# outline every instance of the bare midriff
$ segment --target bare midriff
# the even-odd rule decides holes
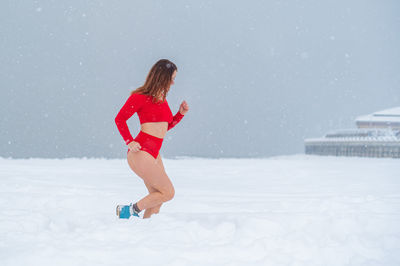
[[[167,132],[168,126],[168,122],[148,122],[141,124],[141,131],[143,131],[143,132],[159,138],[164,138]]]

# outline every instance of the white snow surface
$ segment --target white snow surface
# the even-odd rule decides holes
[[[160,213],[149,219],[138,219],[120,220],[115,217],[115,205],[134,202],[146,195],[146,189],[140,178],[131,171],[125,160],[87,159],[0,159],[0,265],[180,265],[400,265],[400,160],[391,159],[333,157],[295,155],[260,159],[212,159],[194,158],[164,159],[166,170],[174,184],[176,192],[174,200],[164,204]]]

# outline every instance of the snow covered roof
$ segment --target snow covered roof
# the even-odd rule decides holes
[[[365,144],[369,143],[373,143],[377,144],[382,143],[389,143],[400,145],[400,139],[394,136],[380,136],[376,137],[375,136],[371,137],[349,137],[327,138],[312,138],[306,139],[303,141],[307,144],[316,143],[320,144],[321,143],[329,144],[327,143],[348,143],[352,142],[353,144],[357,143],[361,143]]]
[[[373,128],[368,129],[364,128],[365,129],[345,129],[333,131],[330,132],[325,135],[325,138],[329,138],[348,137],[392,137],[392,136],[397,137],[400,139],[400,131],[398,130],[381,129]]]
[[[376,112],[372,114],[356,117],[356,122],[357,124],[362,123],[390,123],[388,124],[395,123],[400,123],[400,107],[396,107],[394,108],[388,109]]]
[[[350,142],[348,141],[355,142],[395,142],[400,144],[400,130],[378,129],[343,129],[327,133],[324,137],[318,138],[313,138],[305,139],[305,143],[326,142],[324,143],[337,142]]]

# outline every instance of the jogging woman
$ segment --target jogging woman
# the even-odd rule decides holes
[[[151,69],[147,77],[144,85],[133,91],[115,118],[115,122],[120,133],[128,147],[127,160],[130,167],[136,175],[142,178],[148,190],[149,194],[134,204],[117,206],[117,214],[119,218],[128,218],[131,216],[135,216],[139,217],[139,213],[144,210],[143,218],[148,218],[153,214],[158,213],[163,203],[170,200],[174,197],[174,188],[172,183],[165,171],[163,163],[159,152],[161,148],[163,140],[168,130],[169,130],[179,123],[183,117],[188,112],[189,107],[185,100],[182,102],[177,113],[173,115],[166,99],[170,86],[174,84],[174,80],[177,72],[177,66],[169,60],[163,59],[157,62]],[[141,124],[141,129],[138,135],[133,139],[126,122],[134,113],[137,113]]]

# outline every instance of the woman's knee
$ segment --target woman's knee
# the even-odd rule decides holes
[[[163,200],[164,202],[172,200],[175,194],[175,191],[173,186],[170,186],[172,187],[162,193],[163,195]]]

